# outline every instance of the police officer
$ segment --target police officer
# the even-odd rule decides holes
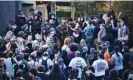
[[[35,34],[38,34],[36,33],[40,34],[41,32],[41,28],[40,23],[38,19],[38,15],[36,13],[31,20],[30,19],[28,23],[29,25],[29,29],[32,34],[32,37],[34,41],[35,39]]]
[[[19,11],[17,17],[15,19],[15,23],[17,26],[15,30],[14,29],[15,36],[17,36],[19,31],[20,31],[22,26],[26,24],[26,18],[22,11]]]

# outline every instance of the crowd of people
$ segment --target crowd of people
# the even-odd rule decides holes
[[[15,21],[11,21],[9,24],[6,35],[4,37],[0,37],[0,80],[133,80],[133,53],[132,34],[127,26],[125,22],[126,18],[120,18],[116,16],[114,11],[111,10],[105,14],[101,14],[97,16],[89,15],[88,18],[80,17],[75,20],[70,17],[67,21],[63,20],[59,21],[54,14],[50,14],[47,20],[43,21],[42,18],[42,12],[34,10],[35,9],[30,9],[30,13],[26,17],[22,11],[19,11],[17,17],[16,15]]]

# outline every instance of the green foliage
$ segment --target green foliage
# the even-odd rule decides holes
[[[120,1],[118,2],[114,2],[114,8],[117,13],[122,12],[122,16],[121,14],[120,18],[124,18],[125,20],[125,22],[130,29],[130,31],[133,31],[133,1]]]

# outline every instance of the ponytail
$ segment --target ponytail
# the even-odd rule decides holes
[[[114,49],[115,53],[117,56],[118,58],[119,56],[118,52],[119,50],[118,46],[115,46]]]

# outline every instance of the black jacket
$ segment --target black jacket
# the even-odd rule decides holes
[[[57,72],[51,72],[48,77],[48,80],[65,80],[65,77],[63,73],[59,72],[55,73]]]

